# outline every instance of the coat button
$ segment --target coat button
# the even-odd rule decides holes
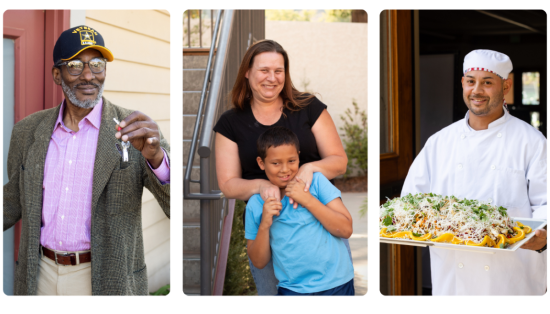
[[[497,135],[498,138],[502,137],[502,135],[503,134],[499,133]]]
[[[490,267],[489,266],[485,266],[484,269],[487,271],[489,271]]]
[[[463,263],[459,263],[458,266],[459,268],[463,268],[464,267]]]
[[[495,165],[491,165],[491,170],[495,170],[496,168],[496,166]]]

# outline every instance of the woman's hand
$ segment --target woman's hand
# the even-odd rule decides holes
[[[310,191],[309,190],[313,177],[313,172],[314,174],[313,167],[308,162],[300,167],[298,172],[295,177],[295,178],[299,178],[305,185],[304,192]],[[293,208],[297,210],[298,204],[298,203],[294,201],[294,199],[290,197],[289,196],[289,200],[290,204],[293,204]]]
[[[308,163],[306,163],[299,168],[298,172],[295,177],[295,178],[299,178],[305,185],[304,191],[306,192],[309,191],[310,186],[313,178],[313,172],[314,174],[313,167]]]
[[[266,180],[262,180],[260,184],[259,190],[261,198],[265,201],[266,201],[271,198],[273,198],[277,200],[277,201],[281,201],[280,189],[276,186]]]

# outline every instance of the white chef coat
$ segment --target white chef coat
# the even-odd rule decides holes
[[[512,217],[547,218],[547,142],[545,137],[532,126],[512,116],[504,109],[505,115],[491,123],[487,130],[475,131],[468,126],[469,111],[463,119],[441,130],[429,138],[425,146],[413,162],[403,186],[402,195],[431,192],[448,196],[489,201],[496,206],[502,206],[508,209],[508,215]],[[541,253],[529,250],[519,249],[515,252],[499,252],[492,254],[458,251],[430,247],[431,263],[432,289],[433,295],[541,295],[545,293],[547,280],[547,252]]]

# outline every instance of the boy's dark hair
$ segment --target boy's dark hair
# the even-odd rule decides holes
[[[277,147],[283,145],[294,145],[298,153],[300,150],[299,145],[299,141],[296,135],[289,129],[285,127],[280,126],[276,126],[268,129],[268,130],[261,134],[257,141],[257,148],[258,156],[263,160],[265,160],[267,153],[268,148],[273,147]]]

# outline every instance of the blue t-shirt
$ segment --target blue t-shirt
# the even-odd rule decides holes
[[[269,232],[271,249],[275,275],[279,282],[279,286],[300,293],[309,293],[318,292],[334,288],[350,281],[354,276],[353,266],[348,252],[341,238],[333,236],[323,226],[306,208],[299,206],[296,210],[285,195],[282,201],[283,208],[279,216],[274,216],[272,225]],[[257,194],[251,197],[246,208],[245,239],[255,240],[261,222],[264,200]],[[324,205],[341,196],[340,191],[335,187],[320,173],[314,173],[309,192]]]

